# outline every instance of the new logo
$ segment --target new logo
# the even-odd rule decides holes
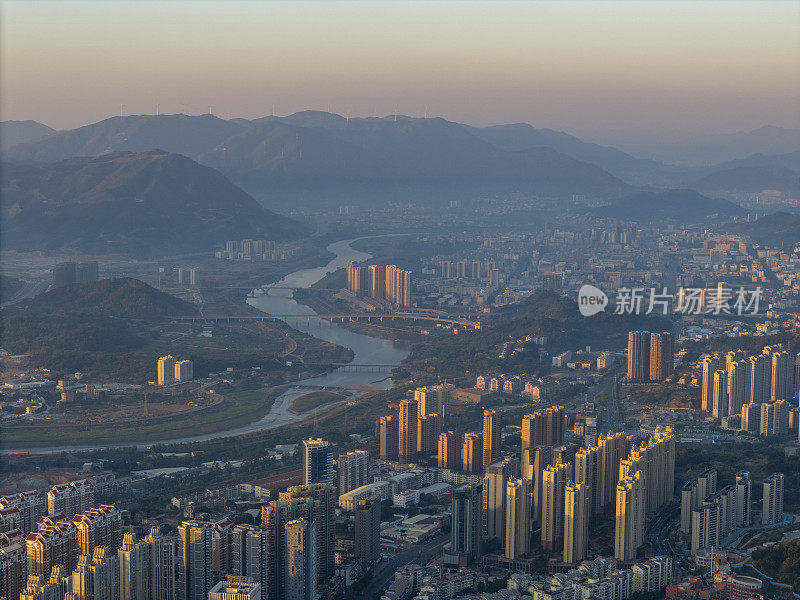
[[[578,295],[578,304],[580,313],[584,316],[588,317],[603,311],[608,304],[608,297],[603,291],[594,286],[585,283],[580,289]]]

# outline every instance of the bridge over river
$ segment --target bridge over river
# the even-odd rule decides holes
[[[172,317],[176,320],[186,320],[194,322],[228,322],[261,320],[262,321],[289,321],[293,320],[298,323],[304,320],[308,325],[312,320],[316,320],[320,326],[324,320],[330,324],[337,322],[351,322],[364,321],[369,322],[400,319],[407,320],[422,320],[479,329],[481,323],[470,317],[446,313],[420,312],[413,311],[409,312],[399,311],[388,313],[360,312],[328,314],[289,314],[275,315],[271,314],[257,315],[189,315]]]

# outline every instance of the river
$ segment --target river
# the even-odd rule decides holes
[[[317,338],[351,349],[354,353],[353,364],[375,364],[398,365],[407,356],[408,351],[392,342],[352,332],[336,324],[331,326],[320,324],[319,320],[312,319],[307,323],[302,320],[291,319],[286,321],[291,327]],[[351,260],[362,261],[372,258],[370,254],[353,249],[350,244],[356,239],[336,242],[328,246],[328,250],[334,253],[335,257],[325,266],[297,271],[288,275],[273,285],[277,287],[298,288],[308,288],[323,278],[328,273],[344,267]],[[248,304],[266,313],[275,315],[286,314],[316,314],[311,308],[292,299],[292,289],[270,289],[267,294],[248,298]],[[318,377],[304,380],[299,385],[310,386],[349,387],[369,384],[386,389],[391,383],[386,379],[388,373],[339,371]]]
[[[267,414],[259,420],[244,426],[218,432],[172,439],[96,445],[40,448],[32,449],[2,449],[2,453],[17,452],[51,453],[65,451],[77,451],[115,447],[198,442],[276,428],[304,419],[314,410],[299,415],[289,410],[292,403],[298,397],[310,392],[310,388],[327,387],[342,388],[371,386],[377,389],[388,389],[392,383],[388,377],[391,366],[384,373],[337,370],[324,375],[301,380],[277,397]],[[353,364],[399,365],[408,354],[408,350],[390,341],[352,332],[338,325],[319,325],[319,320],[299,321],[290,318],[286,323],[296,329],[311,336],[349,348],[354,352]],[[370,254],[353,249],[350,244],[360,238],[331,243],[327,249],[336,255],[329,263],[321,267],[299,270],[288,275],[278,282],[265,284],[264,288],[271,286],[290,288],[308,288],[331,272],[344,267],[351,260],[362,261],[372,258]],[[264,294],[247,298],[247,303],[266,313],[275,315],[290,314],[316,314],[311,308],[292,299],[292,289],[270,289]]]

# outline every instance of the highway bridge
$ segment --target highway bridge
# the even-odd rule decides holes
[[[304,319],[308,325],[313,320],[317,321],[320,326],[324,320],[330,324],[337,322],[380,322],[384,320],[402,319],[407,320],[421,320],[473,328],[479,328],[479,322],[467,316],[449,314],[430,311],[398,311],[389,313],[357,312],[349,313],[327,314],[245,315],[193,315],[172,317],[172,319],[195,322],[230,322],[259,320],[264,321],[294,321],[297,325]]]
[[[338,292],[343,290],[340,288],[321,288],[313,287],[269,286],[255,287],[251,285],[249,286],[235,286],[231,285],[215,286],[210,286],[204,285],[203,288],[210,289],[248,290],[254,294],[258,295],[258,292],[273,290],[288,290],[295,291],[300,289],[312,291],[331,292]]]

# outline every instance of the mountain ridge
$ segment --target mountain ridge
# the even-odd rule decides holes
[[[608,197],[631,191],[628,184],[597,166],[556,151],[521,154],[499,148],[477,136],[466,126],[440,118],[422,119],[408,117],[351,119],[316,110],[283,117],[266,117],[249,121],[226,121],[210,115],[195,116],[175,115],[115,117],[70,131],[59,132],[42,141],[18,145],[4,154],[7,161],[25,164],[43,164],[78,155],[92,156],[115,150],[142,151],[155,148],[186,155],[203,164],[219,169],[238,182],[252,182],[256,185],[372,181],[406,184],[469,181],[513,183],[540,187],[543,191],[568,196],[575,193]],[[568,175],[552,179],[554,162]],[[547,170],[537,168],[537,158],[546,158]]]
[[[16,121],[12,120],[8,120],[0,122],[0,151],[4,152],[14,146],[19,144],[36,141],[44,138],[56,132],[54,129],[42,123],[31,120]]]

